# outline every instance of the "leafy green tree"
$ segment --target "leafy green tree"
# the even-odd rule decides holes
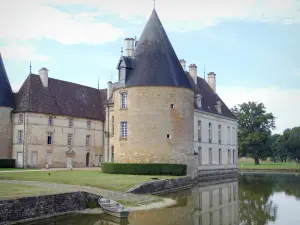
[[[259,159],[266,159],[269,153],[267,143],[272,130],[275,129],[275,118],[272,113],[267,113],[265,107],[263,103],[249,102],[247,103],[240,104],[237,106],[233,107],[232,111],[238,119],[238,126],[239,150],[240,154],[245,156],[249,156],[255,160],[255,164],[259,164]]]
[[[290,130],[290,131],[288,139],[288,151],[290,158],[296,160],[296,162],[300,163],[300,127],[295,127]]]
[[[290,146],[289,142],[290,132],[292,130],[288,129],[285,129],[287,130],[284,130],[283,134],[278,137],[276,143],[276,149],[279,159],[280,157],[281,162],[286,162],[288,160],[290,153]]]
[[[267,143],[268,157],[271,157],[272,161],[275,162],[279,159],[280,159],[280,157],[277,146],[277,139],[282,135],[278,134],[272,134],[274,135],[270,135],[268,140]]]

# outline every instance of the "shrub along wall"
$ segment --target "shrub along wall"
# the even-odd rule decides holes
[[[15,159],[0,159],[0,168],[15,168]]]
[[[142,163],[103,163],[102,166],[102,170],[104,173],[117,174],[122,174],[143,175],[167,175],[182,176],[186,175],[187,171],[187,165],[183,164],[168,164],[150,163],[146,164]]]

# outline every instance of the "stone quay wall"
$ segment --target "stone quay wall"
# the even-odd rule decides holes
[[[6,200],[0,200],[0,224],[8,224],[12,222],[19,221],[23,221],[32,220],[45,217],[51,215],[56,215],[62,213],[68,213],[86,209],[88,205],[88,202],[97,202],[99,196],[95,195],[85,192],[69,192],[71,193],[66,193],[33,197],[20,198],[16,199]]]
[[[207,183],[220,183],[232,180],[236,180],[238,175],[238,169],[224,169],[220,170],[205,170],[197,172],[197,177],[193,178],[189,176],[178,178],[162,180],[154,180],[150,182],[143,183],[136,186],[126,192],[137,194],[147,194],[162,195],[190,188],[195,185],[204,185]]]

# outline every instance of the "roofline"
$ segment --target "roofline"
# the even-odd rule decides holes
[[[172,86],[156,85],[140,85],[126,86],[126,83],[125,86],[119,87],[121,88],[117,88],[114,90],[123,89],[138,87],[158,87],[162,88],[160,87],[169,88],[175,88],[186,89],[192,91],[194,94],[194,90],[191,88],[186,87],[182,86]]]
[[[213,113],[205,112],[207,111],[200,110],[196,108],[195,107],[194,111],[197,112],[205,114],[212,116],[214,116],[224,119],[231,120],[237,122],[238,122],[238,119],[233,119],[235,118],[228,117]]]

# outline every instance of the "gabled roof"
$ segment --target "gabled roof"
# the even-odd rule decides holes
[[[117,69],[120,69],[121,63],[124,62],[125,67],[128,68],[132,69],[133,68],[133,64],[132,59],[131,57],[122,56],[119,61],[118,64]]]
[[[2,58],[0,53],[0,107],[6,107],[15,108],[14,96],[12,91],[10,83],[6,72]]]
[[[187,75],[192,86],[195,94],[201,94],[202,98],[202,108],[197,108],[196,104],[195,107],[201,111],[205,111],[206,112],[215,114],[234,119],[236,119],[235,115],[231,112],[231,111],[222,100],[211,88],[208,84],[203,78],[197,77],[197,83],[196,85],[192,78],[187,72]],[[221,112],[223,113],[218,113],[218,112],[215,106],[217,102],[217,101],[221,101]]]
[[[15,112],[31,112],[55,115],[59,115],[83,118],[105,121],[105,114],[104,103],[107,93],[106,89],[100,90],[82,85],[50,78],[48,81],[48,88],[44,87],[39,76],[40,75],[30,74],[25,81],[17,94],[15,94],[16,106]]]
[[[174,86],[178,87],[191,88],[190,83],[185,73],[173,48],[157,14],[154,9],[149,19],[139,40],[136,48],[133,54],[133,68],[129,74],[126,83],[126,87],[135,86]]]

